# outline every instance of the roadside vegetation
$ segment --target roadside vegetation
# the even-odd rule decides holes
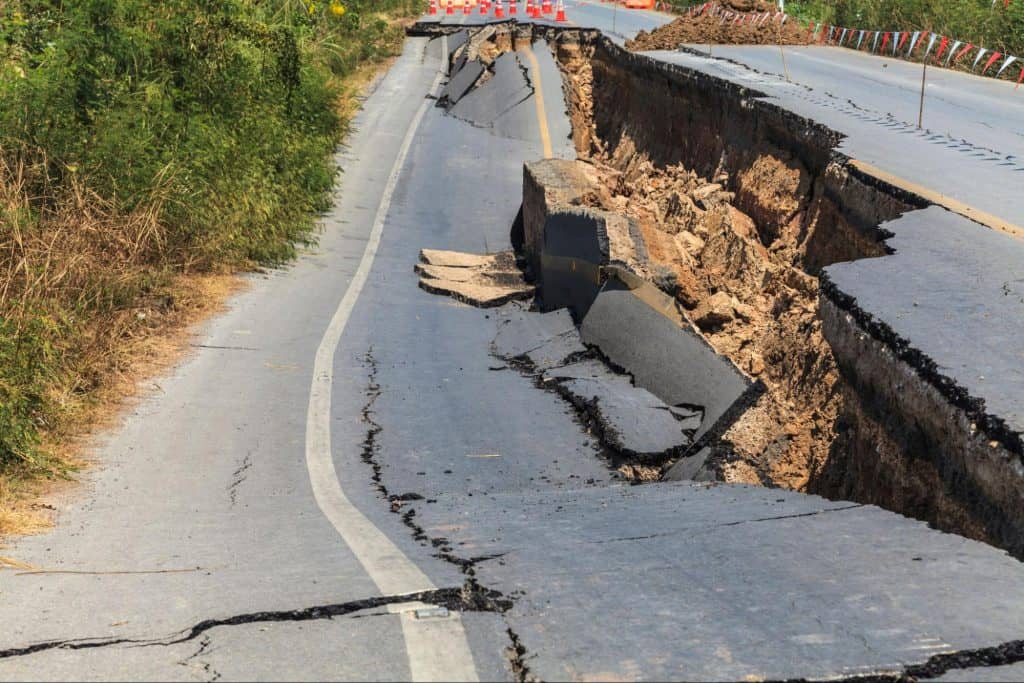
[[[859,29],[888,31],[899,30],[929,30],[956,40],[961,40],[993,50],[1024,57],[1024,0],[1010,0],[1008,4],[1000,0],[877,0],[785,0],[786,12],[804,22],[814,21]],[[677,12],[682,12],[691,6],[703,4],[704,0],[668,0]],[[724,0],[739,11],[746,11],[758,5],[758,0]]]
[[[1006,5],[1002,0],[876,0],[790,0],[786,5],[787,11],[795,15],[842,26],[873,30],[927,30],[1005,53],[1024,56],[1024,1],[1012,0]]]
[[[331,154],[343,136],[359,84],[377,63],[398,52],[403,34],[399,19],[419,12],[416,0],[357,0],[318,2],[289,0],[0,0],[0,534],[27,530],[41,522],[18,503],[35,481],[67,475],[75,465],[63,444],[98,418],[109,403],[129,391],[140,367],[160,356],[160,341],[196,318],[229,288],[224,275],[293,257],[297,245],[313,239],[317,214],[327,207],[335,173]]]

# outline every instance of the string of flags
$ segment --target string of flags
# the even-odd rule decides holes
[[[866,48],[869,53],[904,58],[919,57],[923,62],[931,57],[935,63],[948,67],[958,64],[962,58],[974,51],[974,59],[971,69],[976,71],[979,64],[983,64],[980,74],[985,75],[998,63],[998,67],[993,73],[998,78],[1014,63],[1024,63],[1024,59],[927,31],[886,31],[854,29],[812,21],[808,26],[807,40],[850,48],[858,51]],[[783,12],[743,13],[730,10],[710,2],[689,7],[685,14],[693,16],[707,15],[721,17],[721,23],[746,24],[761,24],[779,19],[781,25],[791,18]],[[1023,64],[1017,84],[1024,82],[1024,64]],[[1004,0],[1005,6],[1009,5],[1010,0]]]

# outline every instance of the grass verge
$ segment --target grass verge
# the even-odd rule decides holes
[[[296,246],[314,240],[317,215],[328,206],[335,173],[332,155],[357,107],[357,94],[389,58],[401,49],[404,22],[419,6],[407,0],[355,0],[328,3],[240,0],[195,3],[184,0],[84,0],[72,4],[45,0],[15,0],[0,8],[0,536],[35,532],[48,526],[51,511],[38,497],[56,482],[72,479],[83,464],[81,447],[90,433],[112,421],[123,401],[188,349],[189,327],[215,312],[240,283],[235,273],[282,262],[294,256]]]

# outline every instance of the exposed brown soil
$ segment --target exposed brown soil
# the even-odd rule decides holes
[[[839,409],[836,391],[838,373],[816,318],[818,282],[798,265],[801,252],[797,230],[765,247],[754,219],[734,206],[736,194],[723,188],[724,177],[706,179],[679,165],[658,169],[630,144],[620,143],[612,153],[600,152],[590,158],[600,172],[604,187],[586,199],[591,206],[630,216],[639,226],[647,251],[647,262],[640,273],[674,295],[714,348],[731,359],[742,370],[766,383],[767,393],[724,435],[740,458],[724,467],[726,480],[804,488],[810,472],[825,460],[834,435],[833,425]],[[743,185],[745,191],[781,195],[774,205],[781,212],[791,212],[792,197],[779,189],[801,185],[799,170],[785,171],[766,159]]]
[[[767,44],[804,45],[809,43],[807,30],[791,19],[782,24],[781,17],[770,16],[763,20],[755,16],[738,23],[719,14],[706,12],[696,16],[683,15],[673,21],[650,32],[640,31],[634,39],[626,42],[626,48],[631,51],[660,50],[675,50],[682,44],[746,44],[763,45]],[[774,12],[779,9],[772,3],[756,1],[742,2],[736,0],[718,3],[722,9],[737,12]]]
[[[600,64],[600,84],[595,85],[595,67],[586,47],[564,42],[558,55],[566,76],[568,100],[578,154],[594,165],[602,187],[584,199],[588,205],[629,216],[639,227],[648,253],[639,273],[675,297],[714,348],[731,359],[742,370],[765,383],[766,391],[723,437],[730,452],[719,463],[719,476],[727,481],[759,483],[803,490],[829,457],[843,403],[842,380],[818,319],[818,280],[813,274],[821,265],[855,255],[880,254],[883,247],[847,229],[805,165],[781,149],[766,145],[719,157],[711,156],[703,175],[683,163],[652,159],[652,141],[638,139],[643,134],[656,136],[643,121],[594,121],[594,112],[616,111],[615,117],[629,117],[620,99],[628,94],[607,64]],[[606,108],[604,97],[620,97],[619,107]],[[828,240],[818,233],[829,230]],[[691,120],[702,113],[690,111]]]

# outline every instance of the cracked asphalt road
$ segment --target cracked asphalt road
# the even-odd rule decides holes
[[[632,486],[616,481],[566,403],[492,357],[490,344],[511,306],[484,312],[419,290],[413,266],[422,247],[480,252],[508,248],[508,230],[520,203],[522,163],[545,152],[535,107],[512,107],[483,129],[429,107],[416,119],[440,66],[440,40],[409,39],[405,52],[369,97],[341,160],[346,173],[319,246],[288,268],[251,278],[251,286],[203,330],[196,352],[96,445],[98,461],[52,533],[18,540],[5,553],[47,571],[0,573],[0,679],[443,679],[684,678],[688,679],[837,677],[876,673],[951,676],[984,667],[984,676],[1012,675],[1024,635],[1024,611],[1012,607],[1024,589],[1021,564],[999,551],[872,507],[765,489],[680,483]],[[309,474],[311,383],[328,389],[329,461],[350,511],[322,497]],[[547,90],[547,124],[554,156],[573,155],[551,52],[537,43],[532,78]],[[471,671],[449,669],[453,633],[469,644]],[[384,538],[385,546],[345,535],[354,518]],[[430,590],[387,591],[404,577],[422,575]],[[322,354],[325,332],[338,331],[339,311],[346,312],[334,351]],[[458,634],[443,615],[426,607],[443,607],[460,618]],[[327,358],[334,381],[323,385],[322,359]],[[363,277],[359,298],[346,296]]]

